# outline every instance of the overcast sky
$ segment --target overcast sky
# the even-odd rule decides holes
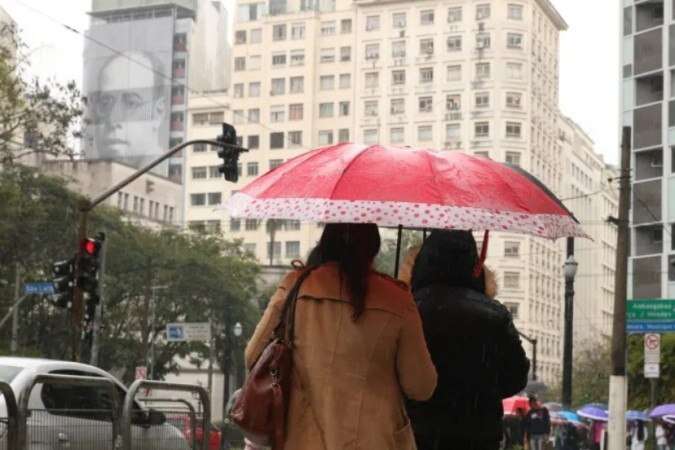
[[[619,2],[576,0],[552,0],[569,25],[569,30],[561,34],[561,74],[560,106],[563,113],[571,118],[583,127],[596,144],[596,150],[605,156],[606,161],[613,163],[618,162],[619,44]],[[83,37],[54,22],[60,22],[79,30],[85,30],[88,25],[87,13],[91,0],[0,0],[0,5],[7,10],[17,22],[32,54],[34,72],[39,76],[55,78],[60,81],[75,80],[80,83],[82,76]],[[225,0],[227,6],[234,5],[234,0]]]

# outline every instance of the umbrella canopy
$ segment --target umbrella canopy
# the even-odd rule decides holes
[[[403,148],[375,145],[339,144],[313,150],[290,160],[255,180],[231,197],[226,205],[233,217],[265,219],[286,219],[322,222],[375,223],[382,226],[402,226],[414,228],[466,229],[519,232],[552,239],[570,236],[587,237],[573,216],[545,186],[523,170],[487,159],[456,152],[445,155],[426,149]]]
[[[664,421],[670,424],[675,424],[675,415],[664,415],[662,418]]]
[[[525,412],[528,412],[530,408],[529,404],[529,400],[527,397],[519,396],[514,396],[502,400],[504,414],[516,415],[518,410],[521,409]]]
[[[643,412],[634,410],[629,410],[627,411],[626,412],[626,420],[629,421],[641,421],[646,422],[651,421],[651,420],[647,414]]]
[[[608,421],[609,416],[608,415],[607,405],[595,403],[585,405],[576,412],[581,417],[592,420],[601,421]]]
[[[650,412],[649,416],[652,418],[656,418],[664,416],[675,416],[675,404],[663,404],[665,405],[660,405],[656,407]]]
[[[565,420],[571,422],[577,423],[581,423],[581,420],[578,414],[572,411],[569,411],[565,410],[563,411],[559,411],[557,414]]]

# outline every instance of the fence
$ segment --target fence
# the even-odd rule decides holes
[[[9,384],[0,381],[0,393],[3,397],[4,401],[4,409],[0,411],[0,449],[7,450],[18,448],[18,444],[17,440],[18,436],[17,405],[13,390]]]
[[[203,415],[201,411],[196,411],[193,405],[187,400],[180,398],[149,398],[138,399],[149,409],[153,409],[162,413],[166,418],[166,422],[170,424],[181,432],[185,438],[189,446],[190,450],[199,450],[204,439],[203,424]],[[209,444],[209,449],[220,448],[220,434],[213,435],[214,430],[209,430],[209,434],[206,438]],[[211,445],[214,439],[218,441]]]

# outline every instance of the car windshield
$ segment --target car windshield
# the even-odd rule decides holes
[[[24,369],[21,367],[12,366],[4,365],[0,365],[0,381],[7,383],[9,383]]]

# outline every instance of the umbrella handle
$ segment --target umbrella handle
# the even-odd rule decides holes
[[[473,273],[473,278],[478,278],[482,272],[487,255],[489,236],[489,229],[484,232],[483,244],[482,242],[481,252],[480,256],[474,268]]]
[[[402,242],[402,235],[403,225],[398,225],[397,241],[396,254],[395,259],[394,278],[398,278],[399,271],[400,255],[401,248]]]

